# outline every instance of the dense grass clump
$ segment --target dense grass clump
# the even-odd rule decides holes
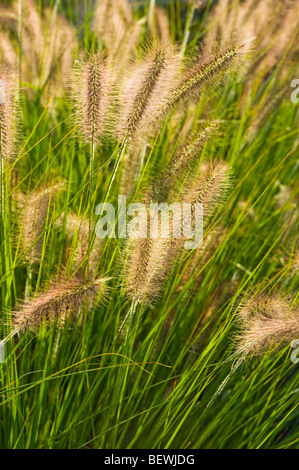
[[[20,0],[1,5],[0,10],[0,304],[2,345],[5,349],[5,362],[0,365],[0,448],[298,448],[298,401],[299,379],[294,340],[299,339],[298,136],[298,94],[294,88],[298,77],[298,0],[195,1],[169,0],[166,5],[158,1],[99,0],[95,2]],[[152,216],[156,202],[169,217],[168,232],[160,221],[155,238],[150,227],[132,223],[140,206],[134,205],[127,214],[118,203],[125,195],[127,205],[142,203],[146,217]],[[186,250],[186,227],[196,227],[198,203],[203,207],[203,242]],[[99,209],[101,202],[115,208],[115,227]],[[114,236],[99,239],[99,226]],[[123,224],[131,228],[123,237]],[[183,211],[187,204],[192,208],[186,215]],[[178,210],[185,216],[178,220]]]

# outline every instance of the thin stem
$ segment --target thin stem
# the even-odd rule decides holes
[[[95,151],[95,147],[94,142],[92,139],[91,146],[90,163],[90,193],[92,197],[93,188],[93,184],[94,168]]]
[[[119,155],[115,164],[113,171],[112,176],[110,180],[108,188],[106,193],[105,202],[107,201],[111,190],[111,188],[116,176],[120,163],[124,155],[126,148],[127,141],[125,140],[122,145],[120,154]]]
[[[120,331],[124,330],[125,334],[121,352],[125,357],[131,357],[135,340],[136,333],[128,342],[129,334],[132,330],[133,321],[138,303],[135,301],[133,301],[129,310],[121,326]],[[120,422],[120,418],[122,410],[124,396],[129,372],[129,368],[127,367],[123,370],[121,367],[119,371],[120,378],[117,384],[122,384],[117,386],[116,391],[117,391],[116,395],[118,398],[118,403],[116,413],[116,423]],[[115,429],[114,436],[115,442],[117,442],[117,426]]]
[[[25,300],[27,300],[30,298],[32,289],[32,263],[30,262],[27,268],[27,273],[25,291]]]
[[[19,27],[19,88],[18,92],[20,93],[21,91],[22,71],[22,59],[23,37],[22,33],[23,27],[23,0],[19,0],[18,4],[19,22],[18,29]]]
[[[232,365],[230,373],[229,373],[218,388],[214,395],[213,395],[211,399],[207,405],[204,411],[204,412],[209,408],[210,408],[216,399],[222,392],[226,385],[229,381],[232,376],[237,370],[244,360],[244,357],[242,357],[238,359],[235,364]]]
[[[189,13],[187,17],[185,28],[184,35],[181,47],[180,54],[180,58],[183,59],[188,42],[189,39],[191,26],[193,19],[195,11],[195,3],[196,2],[192,1],[192,5]]]
[[[125,347],[127,343],[129,333],[131,329],[132,325],[133,318],[136,310],[137,304],[134,300],[131,306],[120,327],[117,335],[114,339],[114,343],[123,330],[125,331],[125,335],[124,346]]]
[[[94,186],[93,181],[94,175],[94,171],[95,151],[95,146],[94,141],[92,138],[90,153],[90,162],[89,169],[90,183],[89,187],[90,203],[90,220],[92,217],[92,199]]]
[[[148,22],[151,27],[153,23],[154,14],[155,4],[155,0],[149,0],[148,18]]]
[[[91,250],[93,242],[93,233],[92,227],[93,209],[92,202],[93,196],[93,192],[94,184],[93,186],[94,170],[95,150],[94,138],[93,140],[92,138],[91,145],[90,161],[89,170],[90,181],[89,190],[89,200],[90,204],[89,223],[89,248],[91,252]]]

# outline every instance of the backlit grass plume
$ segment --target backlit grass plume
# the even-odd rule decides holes
[[[42,255],[44,239],[44,233],[47,220],[50,221],[52,216],[51,212],[52,204],[57,193],[65,188],[65,183],[61,181],[53,184],[47,184],[37,189],[30,194],[18,193],[16,197],[17,199],[17,205],[21,212],[19,218],[19,222],[21,229],[23,244],[23,249],[30,264],[35,263],[39,263]]]
[[[136,56],[137,51],[142,39],[143,27],[144,20],[142,17],[141,19],[132,23],[128,28],[125,35],[118,48],[117,53],[113,56],[112,65],[113,70],[115,74],[115,78],[116,82],[119,82],[120,77],[126,74],[127,70],[131,67],[131,62]]]
[[[17,76],[14,69],[2,62],[0,65],[0,154],[2,160],[11,161],[14,154],[14,146],[16,138],[17,120],[17,95],[18,89],[17,80]]]
[[[77,123],[78,123],[83,142],[90,145],[90,163],[89,167],[90,181],[90,202],[93,195],[93,182],[95,153],[96,145],[101,143],[108,133],[108,125],[111,124],[110,111],[112,87],[110,63],[106,53],[96,53],[86,58],[77,60],[73,78],[73,94],[75,109]],[[92,211],[92,204],[90,204],[91,208]]]
[[[169,20],[166,11],[163,7],[158,7],[156,6],[154,11],[153,20],[149,25],[151,30],[151,34],[155,37],[159,37],[166,41],[170,42],[171,38]]]
[[[191,208],[191,214],[187,213],[182,219],[180,223],[181,234],[185,234],[187,229],[195,230],[195,208],[196,204],[201,204],[203,209],[202,232],[204,237],[213,217],[216,215],[217,211],[226,198],[231,184],[230,171],[228,165],[224,162],[216,160],[202,163],[202,168],[195,180],[191,179],[186,181],[181,194],[178,200],[181,206],[186,203],[190,204]],[[168,259],[179,259],[183,251],[187,237],[183,236],[180,238],[174,238],[170,240]],[[201,243],[206,241],[202,241],[194,250],[201,250]],[[180,227],[175,227],[176,231]]]
[[[9,32],[1,30],[0,33],[0,53],[2,57],[2,62],[4,62],[9,66],[14,69],[18,63],[18,54],[16,48],[11,39]],[[0,16],[1,18],[1,14],[0,12]]]
[[[106,54],[96,53],[86,58],[80,59],[75,62],[73,81],[73,95],[77,122],[80,128],[80,132],[84,142],[90,144],[95,145],[100,143],[107,133],[107,127],[111,94],[111,80],[109,66]]]
[[[225,197],[230,186],[230,173],[228,165],[224,162],[220,160],[214,160],[204,163],[202,170],[196,178],[192,186],[184,188],[181,198],[184,202],[194,204],[198,203],[203,204],[204,227],[209,223],[210,219],[215,213],[216,210]]]
[[[279,107],[284,98],[289,94],[290,88],[290,84],[289,79],[287,81],[281,84],[274,82],[272,89],[272,94],[266,96],[265,100],[259,104],[253,119],[248,129],[247,139],[249,140],[259,133],[263,125],[265,125],[274,113]]]
[[[200,160],[201,152],[209,139],[220,125],[220,122],[215,120],[207,123],[206,127],[192,132],[184,146],[178,149],[161,175],[153,184],[151,189],[148,193],[148,197],[156,202],[159,201],[171,200],[172,201],[176,199],[178,194],[178,190],[180,191],[183,186],[186,179],[196,172]]]
[[[299,311],[298,306],[291,310],[291,301],[283,296],[279,293],[273,293],[271,294],[262,294],[248,300],[241,307],[239,311],[239,318],[241,325],[241,330],[238,337],[237,351],[245,355],[260,355],[272,348],[276,348],[284,344],[291,343],[294,339],[298,338],[299,332]]]
[[[180,223],[181,227],[181,238],[174,238],[173,233],[176,228],[174,218],[172,213],[170,213],[171,220],[170,225],[169,236],[164,234],[160,221],[158,238],[151,238],[149,226],[147,229],[148,233],[148,238],[134,238],[134,233],[130,235],[127,247],[127,254],[125,266],[125,289],[129,297],[135,302],[143,302],[148,303],[152,302],[159,293],[167,277],[170,273],[175,264],[180,258],[184,249],[186,227],[193,226],[195,214],[191,209],[191,221],[188,216],[181,217]],[[181,205],[184,203],[190,203],[193,210],[195,204],[199,203],[203,204],[203,212],[204,216],[203,223],[205,229],[220,203],[224,198],[229,186],[229,174],[227,165],[219,160],[213,162],[209,162],[194,183],[193,187],[186,188],[182,195],[178,201]],[[151,209],[149,207],[148,212],[148,216],[150,216]]]
[[[79,276],[74,276],[68,279],[64,274],[54,278],[47,288],[41,292],[39,292],[33,297],[22,303],[12,312],[13,326],[13,330],[9,337],[11,337],[26,330],[38,330],[43,323],[52,323],[57,321],[62,324],[69,318],[75,319],[85,307],[88,311],[92,310],[97,304],[97,303],[105,297],[107,278],[98,278],[94,280],[88,280]]]
[[[17,128],[17,96],[18,92],[17,77],[14,69],[10,67],[2,61],[0,61],[0,222],[1,226],[0,231],[0,238],[2,241],[2,232],[4,228],[5,196],[5,176],[4,178],[5,163],[11,162],[13,159]]]
[[[248,71],[251,75],[259,72],[265,79],[277,66],[285,53],[293,55],[292,51],[287,52],[287,48],[292,41],[295,45],[298,40],[298,0],[275,0],[267,1],[247,0],[240,2],[236,2],[233,0],[219,0],[212,9],[207,25],[208,31],[205,41],[205,50],[206,54],[210,54],[213,46],[217,41],[224,44],[233,37],[237,37],[242,40],[249,36],[255,37],[255,40],[258,58],[253,62]]]
[[[123,140],[130,141],[135,135],[137,129],[143,127],[143,135],[146,130],[145,126],[148,119],[157,109],[162,100],[166,98],[176,79],[178,63],[178,55],[174,46],[170,45],[159,44],[152,47],[146,55],[141,63],[137,63],[126,84],[123,84],[120,99],[121,103],[120,120],[118,132],[119,140]]]
[[[168,257],[169,253],[169,240],[161,238],[152,240],[149,238],[144,239],[140,238],[128,242],[127,249],[128,252],[125,267],[124,281],[126,294],[134,303],[143,303],[147,304],[152,302],[159,294],[167,276],[171,268],[170,261]]]
[[[110,51],[115,54],[123,41],[129,28],[130,28],[134,21],[132,10],[128,0],[97,0],[95,7],[94,19],[93,24],[93,28],[96,34],[105,44]]]
[[[0,151],[2,167],[2,216],[0,222],[0,448],[95,448],[112,449],[299,448],[298,366],[299,356],[299,252],[298,227],[299,217],[298,102],[299,0],[0,0]],[[19,147],[16,126],[23,137]],[[279,351],[272,359],[269,352]]]
[[[68,90],[69,84],[69,78],[71,74],[73,61],[73,54],[77,51],[78,45],[76,35],[76,31],[67,19],[57,13],[55,10],[47,9],[45,13],[44,23],[40,26],[46,28],[46,34],[44,38],[41,38],[41,42],[44,47],[38,56],[41,70],[41,85],[44,89],[47,85],[49,89],[47,100],[52,94],[55,96],[63,96],[64,92]],[[57,82],[61,85],[57,87]]]
[[[0,9],[0,22],[3,33],[9,33],[4,36],[5,42],[0,46],[7,60],[15,66],[21,65],[22,80],[27,83],[24,89],[27,96],[37,95],[42,98],[42,103],[47,104],[51,95],[62,96],[67,83],[67,79],[70,73],[72,64],[72,55],[77,46],[76,33],[71,24],[61,15],[57,12],[57,8],[44,8],[40,15],[38,2],[34,0],[16,0],[4,9]],[[20,24],[20,5],[22,5],[22,21]],[[17,54],[15,58],[12,50]]]
[[[236,43],[222,52],[220,51],[212,54],[205,60],[200,52],[198,57],[190,68],[183,76],[167,97],[162,102],[153,118],[158,119],[165,116],[180,104],[192,99],[198,99],[203,91],[204,87],[213,83],[215,86],[220,83],[224,73],[230,71],[236,66],[241,64],[242,55],[250,50],[250,45],[251,41],[248,40],[241,44]]]

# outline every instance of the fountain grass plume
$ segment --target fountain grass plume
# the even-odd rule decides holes
[[[294,339],[298,338],[299,332],[299,311],[298,306],[291,309],[292,301],[278,292],[266,294],[259,294],[242,303],[239,308],[238,317],[240,325],[240,329],[237,338],[237,352],[245,356],[259,356],[271,349],[276,349],[281,347],[281,345],[291,343]]]
[[[37,331],[43,323],[50,324],[56,322],[63,326],[66,320],[76,318],[85,307],[89,313],[99,303],[97,302],[104,300],[107,289],[107,285],[108,278],[98,278],[91,280],[78,275],[72,277],[68,277],[63,273],[53,278],[46,289],[36,293],[33,297],[20,303],[12,312],[12,324],[13,330],[4,341],[5,342],[18,333],[22,333],[28,330]]]
[[[142,62],[136,63],[132,71],[128,75],[125,82],[121,87],[120,101],[121,103],[120,116],[120,120],[118,128],[118,137],[120,141],[126,140],[128,142],[132,140],[135,136],[138,128],[143,127],[143,135],[147,133],[146,120],[158,109],[160,101],[165,99],[176,80],[178,68],[178,55],[175,46],[158,42],[149,47]]]

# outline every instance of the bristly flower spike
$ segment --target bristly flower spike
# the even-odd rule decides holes
[[[135,136],[137,129],[145,124],[148,118],[158,107],[161,100],[165,99],[174,84],[179,62],[177,51],[173,45],[158,44],[151,47],[144,60],[141,64],[138,64],[128,80],[127,84],[123,86],[123,90],[121,94],[121,117],[118,132],[118,136],[120,140],[131,141]]]
[[[163,234],[157,238],[135,238],[128,240],[127,249],[127,256],[125,268],[125,289],[128,297],[136,303],[151,303],[159,293],[167,277],[170,273],[176,262],[180,259],[186,239],[182,236],[181,238],[172,238],[172,234],[170,229],[170,237]],[[204,221],[204,227],[207,225],[222,200],[223,200],[229,184],[229,174],[227,164],[220,161],[215,161],[207,164],[205,169],[199,175],[192,187],[187,186],[184,190],[178,202],[182,204],[186,202],[192,204],[199,203],[203,203]],[[184,229],[188,222],[187,217],[179,221],[182,229],[181,234],[185,233]],[[171,216],[170,224],[175,230],[173,218]],[[160,224],[160,231],[162,232],[162,228]]]
[[[13,330],[5,340],[5,342],[16,334],[29,330],[37,330],[45,322],[49,323],[58,322],[63,326],[64,322],[69,318],[76,318],[85,306],[89,312],[96,306],[98,302],[104,298],[107,289],[106,284],[109,278],[97,278],[94,280],[89,280],[79,276],[75,276],[68,278],[64,274],[54,278],[47,288],[33,297],[27,300],[12,312],[13,322]]]
[[[5,162],[10,162],[13,158],[14,146],[16,138],[17,120],[17,103],[16,101],[18,94],[17,76],[14,70],[5,63],[2,62],[0,57],[0,222],[1,226],[0,231],[5,228],[3,223],[4,215],[5,188],[4,177],[4,166]]]
[[[239,318],[241,325],[241,329],[238,336],[237,348],[237,352],[244,356],[257,356],[265,353],[272,348],[276,348],[284,344],[291,343],[294,339],[298,338],[299,332],[299,311],[298,306],[291,310],[291,301],[283,296],[279,293],[273,293],[271,294],[260,294],[241,305],[239,312]]]
[[[110,101],[112,89],[111,74],[110,70],[111,64],[108,59],[107,54],[103,53],[96,53],[85,59],[77,61],[74,74],[73,87],[77,120],[80,128],[84,143],[90,144],[90,163],[89,168],[90,184],[89,188],[90,202],[90,235],[91,233],[91,222],[93,210],[92,208],[93,186],[94,171],[95,149],[97,144],[101,143],[107,134],[110,121]]]
[[[177,84],[175,84],[166,98],[160,99],[160,103],[162,102],[152,114],[146,123],[148,126],[150,121],[154,127],[153,120],[157,123],[175,109],[183,102],[189,101],[190,99],[199,98],[205,86],[210,85],[212,80],[217,84],[223,76],[223,73],[233,69],[241,60],[241,56],[245,53],[249,52],[252,39],[251,39],[239,45],[233,45],[222,52],[214,54],[212,57],[204,61],[201,55],[190,70],[186,73]],[[139,126],[137,132],[140,132],[143,126]]]
[[[77,122],[79,126],[84,143],[96,145],[107,135],[107,125],[109,121],[109,110],[111,94],[110,79],[111,81],[109,63],[106,53],[97,53],[85,59],[76,60],[75,64],[73,82],[73,93]]]

